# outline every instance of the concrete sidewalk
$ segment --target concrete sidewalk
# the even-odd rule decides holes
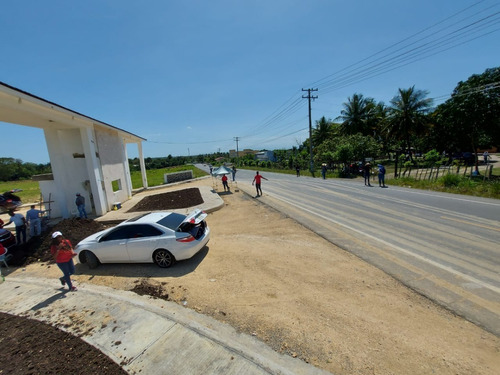
[[[0,286],[1,301],[0,311],[39,320],[61,328],[83,339],[99,349],[131,374],[257,374],[329,374],[300,360],[277,353],[254,337],[239,333],[229,326],[171,302],[140,295],[136,293],[81,283],[77,292],[67,292],[55,286],[57,280],[51,280],[19,276],[7,278]]]

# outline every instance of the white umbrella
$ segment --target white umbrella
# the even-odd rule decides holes
[[[217,176],[229,174],[233,173],[227,167],[223,166],[220,167],[212,171],[212,175]]]

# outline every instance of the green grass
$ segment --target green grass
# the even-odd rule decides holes
[[[34,203],[39,201],[41,192],[37,181],[27,180],[20,180],[18,181],[14,181],[0,182],[0,192],[2,193],[14,189],[21,189],[22,191],[15,194],[20,197],[22,202],[27,203]],[[148,187],[162,185],[164,180],[163,175],[166,173],[170,173],[188,170],[193,170],[193,176],[196,178],[208,175],[208,174],[192,165],[184,165],[186,166],[181,166],[156,170],[147,170]],[[140,172],[131,172],[131,177],[133,189],[142,187],[142,178]]]
[[[40,199],[40,190],[39,185],[37,181],[27,180],[21,180],[15,181],[0,182],[0,192],[2,193],[10,190],[17,189],[22,189],[22,191],[14,194],[20,197],[22,202],[30,203],[34,202],[38,202]]]
[[[492,178],[489,180],[483,180],[483,177],[472,177],[472,178],[456,175],[445,175],[436,181],[422,180],[417,180],[413,178],[406,177],[395,179],[391,179],[387,182],[392,185],[415,188],[425,190],[441,191],[450,193],[477,196],[489,198],[500,199],[500,178]]]
[[[146,175],[147,173],[148,186],[150,187],[162,185],[164,182],[164,174],[177,172],[189,170],[193,170],[193,177],[197,178],[209,175],[207,173],[197,168],[193,165],[182,165],[184,166],[179,166],[160,169],[154,170],[147,170]],[[142,176],[140,171],[132,171],[131,175],[132,186],[134,190],[143,186],[142,181]]]

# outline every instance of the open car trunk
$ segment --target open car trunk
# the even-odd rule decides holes
[[[185,220],[181,223],[177,229],[177,231],[186,233],[190,233],[195,239],[201,238],[204,234],[207,226],[205,220],[208,214],[198,209],[188,215]]]

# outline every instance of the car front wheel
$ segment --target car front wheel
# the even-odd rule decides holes
[[[153,255],[153,260],[155,264],[162,268],[166,268],[171,267],[175,262],[175,258],[168,250],[162,249],[159,250],[155,251]]]
[[[85,262],[89,267],[91,269],[97,268],[100,263],[99,259],[95,256],[95,254],[89,251],[85,251],[84,254],[85,260]]]

